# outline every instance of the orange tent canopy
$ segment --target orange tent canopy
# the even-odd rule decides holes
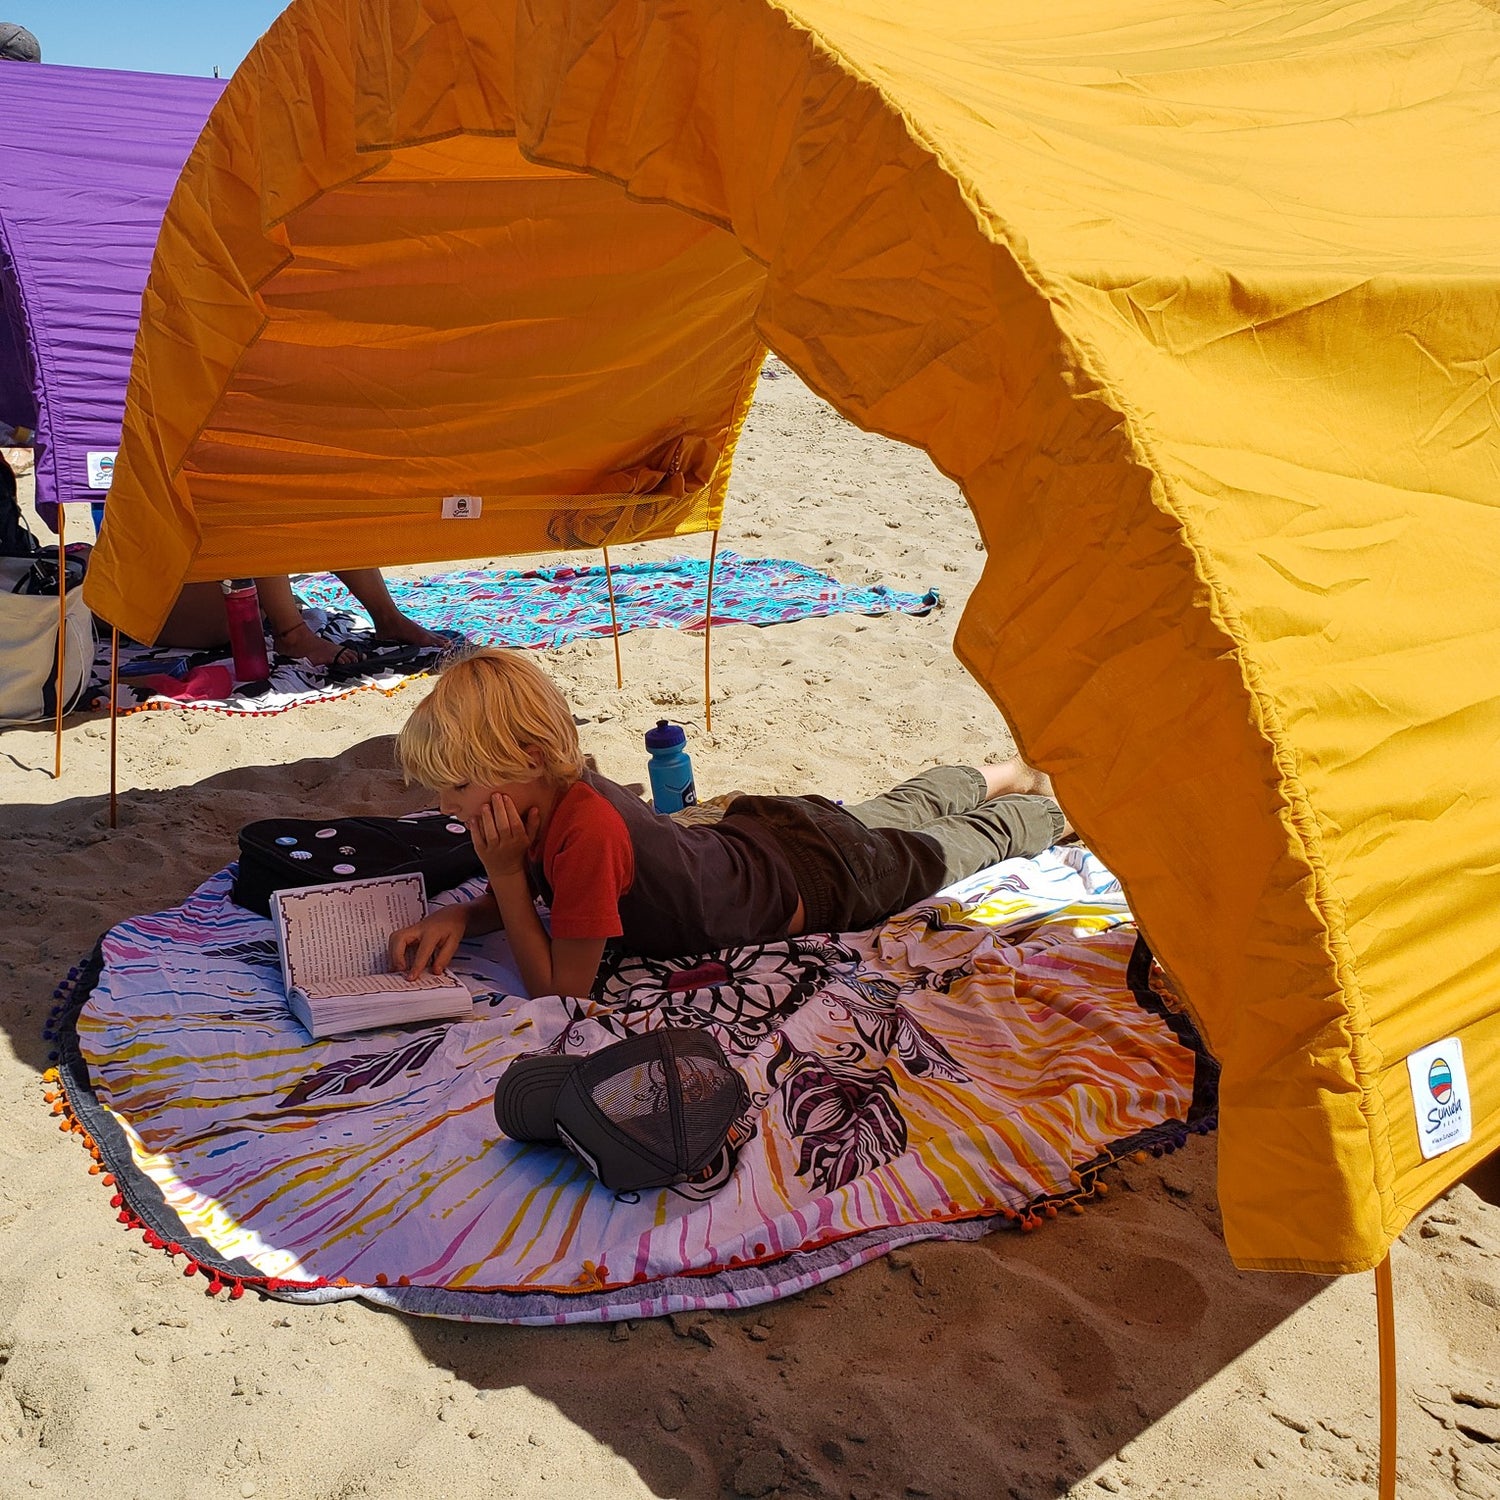
[[[714,524],[763,343],[855,422],[922,446],[963,485],[989,550],[956,643],[1086,836],[1124,881],[1141,924],[1223,1064],[1220,1169],[1226,1240],[1240,1265],[1325,1271],[1369,1268],[1419,1207],[1500,1142],[1500,440],[1493,333],[1500,318],[1500,14],[1462,0],[1391,0],[1377,7],[1192,0],[933,0],[687,0],[668,8],[594,0],[296,0],[232,81],[189,163],[166,218],[145,303],[110,521],[86,585],[90,604],[132,634],[154,636],[181,581],[243,573],[407,562],[663,535]],[[443,519],[451,495],[481,497],[478,520]]]

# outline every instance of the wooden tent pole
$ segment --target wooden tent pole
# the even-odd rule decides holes
[[[1379,1468],[1379,1500],[1395,1500],[1397,1471],[1397,1405],[1396,1338],[1391,1262],[1389,1252],[1375,1270],[1379,1360],[1380,1457]]]
[[[59,571],[59,621],[58,626],[55,717],[55,750],[54,779],[60,779],[62,768],[62,741],[65,667],[66,663],[66,567],[65,532],[66,502],[57,505],[57,520]]]
[[[705,728],[709,733],[712,729],[711,686],[711,636],[713,612],[713,589],[717,551],[719,539],[719,529],[715,527],[712,536],[706,592],[705,609],[704,703],[705,709]]]
[[[119,637],[118,627],[113,627],[111,642],[110,699],[109,810],[109,827],[114,830],[117,826],[117,753]]]
[[[623,676],[621,658],[620,636],[610,560],[607,546],[602,547],[612,627],[612,633],[617,679],[617,689],[623,689]]]

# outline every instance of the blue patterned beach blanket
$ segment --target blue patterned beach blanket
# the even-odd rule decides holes
[[[586,637],[608,637],[614,630],[605,568],[595,566],[503,571],[459,571],[387,581],[393,598],[404,613],[426,627],[476,645],[549,649]],[[268,714],[370,688],[390,691],[434,666],[441,653],[391,666],[372,656],[366,671],[331,674],[301,661],[272,657],[272,678],[252,693],[233,685],[229,658],[121,643],[119,709],[190,707],[237,714]],[[713,624],[768,625],[839,613],[924,615],[941,603],[938,591],[902,592],[880,585],[853,588],[802,564],[780,559],[747,559],[728,551],[718,554],[713,577]],[[709,561],[680,557],[666,562],[641,562],[611,567],[619,632],[648,628],[704,629]],[[335,576],[322,573],[293,580],[309,624],[330,639],[358,644],[373,640],[371,621]],[[108,640],[99,644],[92,686],[94,707],[107,707],[110,666]],[[168,677],[183,685],[170,693],[154,691]]]
[[[609,636],[614,631],[605,568],[562,566],[522,571],[445,573],[411,580],[390,579],[390,592],[401,610],[428,628],[454,632],[479,645],[555,648],[579,638]],[[726,550],[716,559],[713,581],[713,624],[767,625],[841,613],[878,614],[896,612],[923,615],[940,603],[936,589],[919,594],[894,591],[885,586],[851,587],[800,563],[776,559],[747,559]],[[619,631],[668,627],[689,630],[705,628],[709,561],[678,556],[670,561],[614,565],[611,569]],[[359,606],[332,574],[299,579],[297,592],[308,605],[361,617]]]

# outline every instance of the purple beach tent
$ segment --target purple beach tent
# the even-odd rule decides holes
[[[218,80],[0,60],[0,422],[35,429],[36,501],[50,522],[52,505],[97,503],[105,498],[121,425],[142,296],[163,215],[179,174],[224,84]]]
[[[220,80],[68,67],[0,58],[0,423],[32,429],[37,509],[64,540],[67,505],[103,503],[111,480],[144,289],[163,217],[179,175],[224,85]],[[65,581],[59,595],[54,778],[61,775],[67,602]]]

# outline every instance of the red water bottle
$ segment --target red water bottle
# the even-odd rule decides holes
[[[269,678],[270,672],[258,595],[254,579],[223,580],[222,586],[236,682],[262,681]]]

